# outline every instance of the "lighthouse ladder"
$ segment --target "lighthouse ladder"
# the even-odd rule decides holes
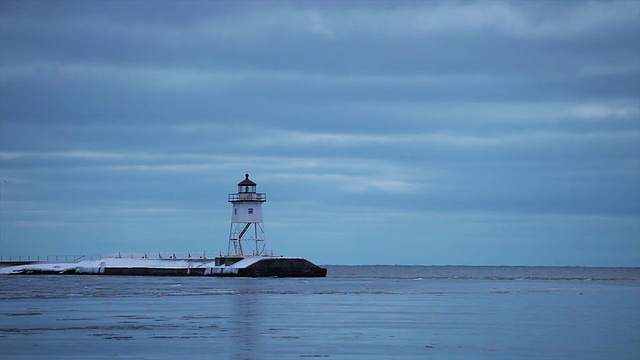
[[[248,229],[250,227],[251,223],[247,223],[246,225],[239,235],[238,240],[240,240]]]

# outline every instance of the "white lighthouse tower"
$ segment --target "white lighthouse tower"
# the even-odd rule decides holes
[[[233,256],[258,255],[264,255],[265,247],[265,240],[263,218],[261,204],[266,201],[266,193],[260,193],[256,192],[256,183],[249,179],[249,174],[245,174],[245,179],[238,184],[238,192],[229,194],[228,201],[233,204],[228,251],[228,255]],[[243,247],[243,243],[248,246]]]

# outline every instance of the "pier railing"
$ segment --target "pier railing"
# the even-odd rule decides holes
[[[76,262],[88,260],[98,260],[106,258],[118,258],[141,259],[193,259],[212,259],[219,255],[219,253],[203,251],[186,251],[164,252],[153,251],[155,252],[120,252],[107,254],[93,255],[47,255],[43,256],[25,255],[0,255],[0,263],[23,262],[34,262],[38,261],[55,262]]]
[[[212,259],[219,255],[218,253],[203,251],[190,251],[160,252],[157,251],[153,252],[122,252],[107,254],[102,254],[100,258],[117,258],[140,259],[155,259],[159,260],[170,259]]]
[[[90,260],[99,259],[99,256],[75,255],[50,255],[42,256],[20,255],[12,255],[4,256],[0,255],[0,262],[28,261],[58,261],[73,262],[86,260]]]

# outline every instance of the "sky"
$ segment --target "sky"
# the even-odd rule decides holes
[[[0,1],[0,255],[98,254],[189,251],[226,252],[232,207],[226,200],[247,172],[268,199],[263,205],[267,248],[276,255],[303,256],[318,264],[513,265],[572,266],[640,266],[640,1],[256,1]]]

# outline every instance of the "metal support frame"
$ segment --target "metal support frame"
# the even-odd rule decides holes
[[[244,248],[250,248],[252,251],[252,255],[265,255],[265,241],[264,228],[262,223],[232,223],[230,234],[227,255],[244,256]],[[253,227],[253,231],[251,231],[251,227]],[[245,245],[243,248],[243,241]]]

